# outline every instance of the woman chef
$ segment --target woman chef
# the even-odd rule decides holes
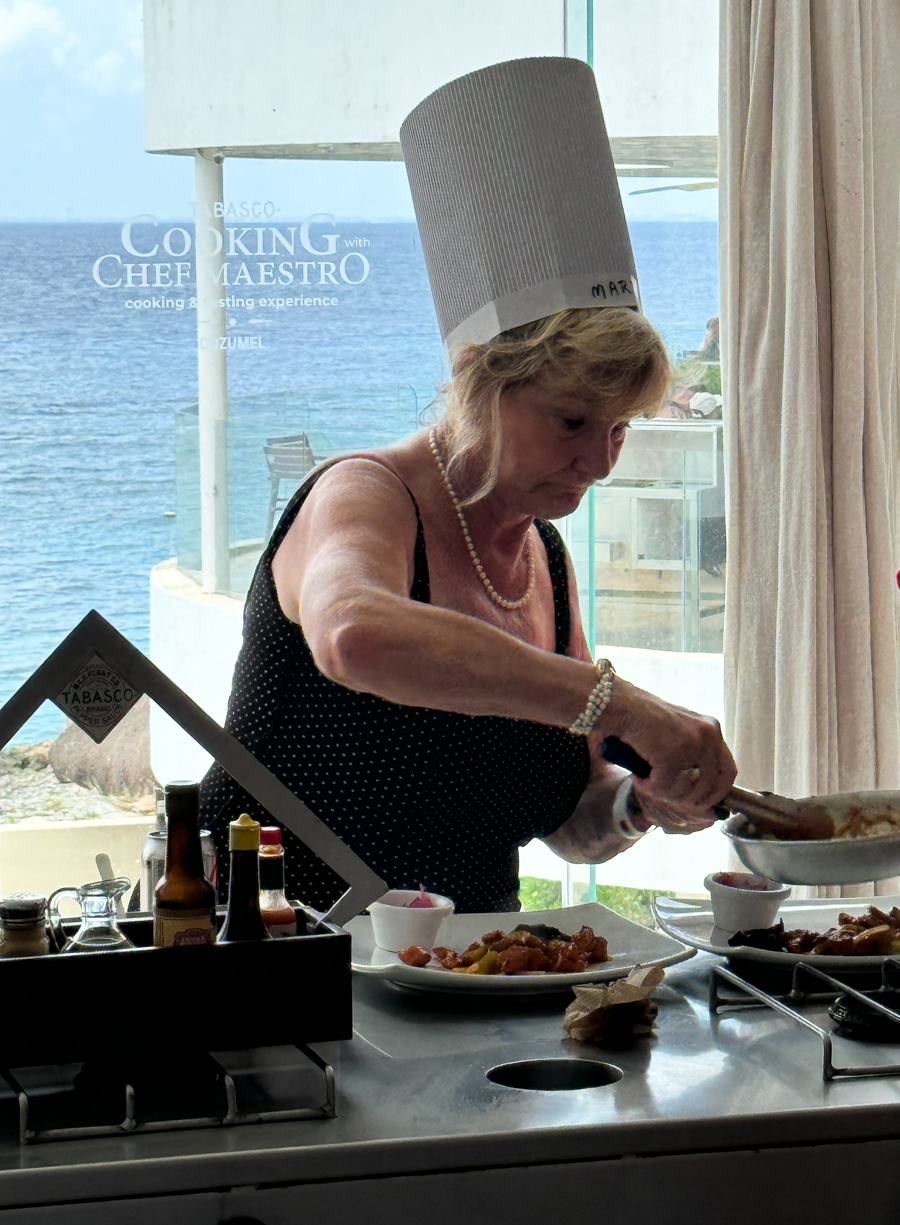
[[[227,727],[393,888],[425,887],[455,899],[459,912],[518,909],[518,847],[537,836],[570,861],[600,862],[624,850],[653,824],[675,834],[703,828],[736,775],[716,721],[671,705],[616,676],[606,659],[595,664],[583,635],[571,563],[555,526],[615,464],[632,418],[654,413],[668,390],[669,368],[663,344],[638,309],[633,260],[593,74],[576,59],[538,58],[501,63],[449,83],[419,105],[402,125],[401,137],[435,303],[453,372],[437,424],[385,449],[334,459],[313,471],[291,500],[259,563],[246,605],[243,641],[227,716]],[[326,908],[345,888],[337,877],[285,829],[289,894]],[[242,810],[272,820],[216,765],[204,781],[204,815],[223,851],[228,822]],[[600,742],[615,733],[651,763],[652,773],[641,782],[603,761]]]

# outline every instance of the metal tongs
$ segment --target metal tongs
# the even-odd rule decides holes
[[[795,840],[819,840],[833,838],[837,831],[834,819],[819,802],[803,802],[766,792],[757,792],[734,785],[714,810],[718,819],[725,819],[733,813],[738,812],[752,819],[756,825],[780,837]],[[602,746],[603,757],[611,763],[625,768],[639,778],[647,778],[651,772],[651,765],[632,748],[617,737],[611,736],[604,739]]]

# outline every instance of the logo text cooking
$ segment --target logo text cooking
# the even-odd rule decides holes
[[[305,253],[316,256],[338,255],[339,233],[310,234],[310,226],[320,213],[296,226],[225,226],[225,236],[213,225],[201,231],[201,240],[209,244],[208,253],[212,255],[225,254],[217,283],[226,286],[251,285],[268,286],[360,284],[367,279],[371,268],[368,258],[358,249],[346,251],[337,259],[284,259]],[[138,221],[156,226],[156,219],[148,214],[130,219],[122,226],[121,239],[126,255],[135,256],[135,261],[124,260],[118,253],[107,253],[94,260],[92,275],[95,282],[103,288],[185,288],[193,283],[193,261],[187,258],[193,246],[192,234],[182,226],[171,226],[163,236],[161,242],[145,240],[139,248],[131,229]],[[344,239],[343,246],[356,248],[369,243],[365,238]],[[157,259],[161,248],[171,260]],[[236,271],[230,259],[240,260]],[[255,260],[250,266],[242,256]]]

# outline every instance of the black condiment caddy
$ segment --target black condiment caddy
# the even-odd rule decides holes
[[[167,1048],[228,1049],[299,1044],[346,1039],[352,1036],[350,935],[312,910],[296,907],[298,935],[265,941],[171,948],[152,947],[153,921],[147,914],[120,918],[119,925],[135,946],[131,949],[0,959],[0,995],[19,1006],[0,1009],[0,1065],[11,1067],[163,1053]],[[78,923],[64,924],[71,935]]]
[[[99,1057],[137,1056],[178,1046],[209,1050],[311,1043],[352,1037],[350,936],[340,925],[386,892],[387,884],[227,731],[217,724],[100,615],[92,610],[0,711],[0,747],[5,746],[44,700],[54,701],[99,743],[144,693],[153,700],[279,822],[291,830],[350,886],[326,914],[297,906],[298,935],[274,940],[158,949],[152,946],[152,918],[147,915],[125,916],[118,922],[134,949],[0,959],[0,992],[9,1005],[0,1012],[0,1067],[72,1062]],[[114,695],[108,710],[82,711],[71,702],[91,675],[106,675],[106,692]]]

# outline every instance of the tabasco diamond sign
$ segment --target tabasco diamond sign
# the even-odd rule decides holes
[[[136,703],[142,695],[127,679],[106,664],[98,655],[94,654],[78,671],[54,700],[67,716],[98,743],[104,739]]]

